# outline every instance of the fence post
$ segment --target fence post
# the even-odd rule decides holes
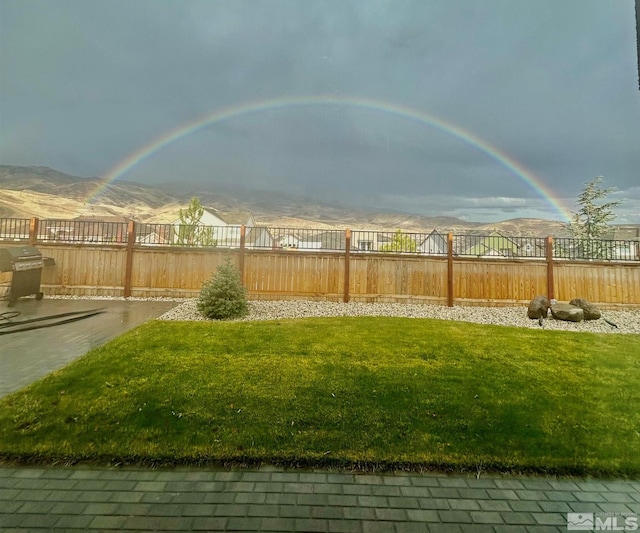
[[[37,243],[37,240],[39,224],[39,220],[36,216],[30,219],[29,234],[29,245],[34,247]]]
[[[136,234],[135,229],[135,222],[131,219],[128,223],[127,232],[126,261],[125,268],[124,293],[123,295],[126,299],[131,296],[132,286],[132,277],[133,255]]]
[[[547,275],[547,298],[550,300],[555,298],[554,291],[554,274],[553,251],[553,236],[547,236],[546,243],[546,247]]]
[[[447,270],[448,274],[447,281],[447,304],[449,307],[453,307],[454,293],[453,262],[453,234],[448,232],[447,237],[447,257],[448,261]]]
[[[246,232],[246,227],[243,223],[240,228],[240,239],[239,262],[239,268],[242,280],[244,285],[245,277],[245,254]]]
[[[350,270],[350,259],[351,237],[351,230],[346,228],[345,233],[345,255],[344,278],[344,292],[343,299],[344,303],[348,303],[349,301]]]

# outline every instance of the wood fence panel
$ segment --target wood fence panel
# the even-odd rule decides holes
[[[454,303],[458,305],[505,304],[528,303],[534,296],[547,293],[547,271],[545,262],[528,262],[484,259],[471,259],[469,260],[455,260],[453,269],[454,273]]]
[[[229,254],[229,250],[213,250],[150,248],[136,248],[133,255],[133,263],[132,296],[142,297],[157,296],[180,297],[197,297],[204,283],[211,279],[218,267],[224,263]],[[233,261],[237,266],[237,254],[231,254]]]
[[[555,286],[556,298],[560,301],[569,301],[574,298],[584,298],[596,304],[602,305],[631,304],[640,305],[640,266],[633,264],[599,263],[567,263],[557,261],[555,265]]]
[[[126,249],[122,247],[83,246],[79,245],[71,246],[53,246],[39,245],[38,248],[44,257],[51,257],[55,260],[56,266],[51,268],[45,268],[43,273],[42,284],[47,294],[95,296],[122,296],[124,287],[124,277],[126,258]]]
[[[345,278],[345,254],[338,253],[260,250],[247,250],[245,254],[244,280],[252,299],[305,299],[343,301]],[[351,300],[365,302],[413,302],[447,304],[447,259],[411,255],[351,254],[348,285]],[[43,269],[42,290],[48,295],[123,296],[126,267],[126,248],[113,246],[41,243],[38,247],[44,257],[53,257],[57,266]],[[542,261],[457,258],[453,261],[454,305],[511,305],[527,303],[533,297],[547,292],[547,263]],[[236,265],[239,261],[238,250],[211,250],[138,246],[133,249],[132,276],[132,296],[196,297],[202,287],[229,255]],[[553,281],[555,297],[562,302],[577,297],[583,297],[604,308],[617,306],[640,307],[640,265],[636,263],[599,263],[555,260]],[[0,282],[8,283],[11,274],[4,274]]]
[[[280,251],[266,252],[246,251],[244,259],[245,263],[245,284],[251,298],[260,299],[291,299],[295,298],[337,301],[342,298],[344,282],[344,258],[341,254]]]
[[[429,303],[446,303],[446,294],[447,264],[445,260],[412,256],[386,256],[362,254],[351,254],[350,281],[350,297],[351,301],[368,302],[406,302],[411,301]]]

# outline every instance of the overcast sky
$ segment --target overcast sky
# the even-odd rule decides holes
[[[640,111],[634,0],[361,0],[357,1],[211,0],[0,0],[0,162],[11,165],[45,165],[76,176],[104,176],[147,144],[179,127],[227,108],[265,100],[334,95],[349,102],[374,99],[383,106],[410,108],[423,117],[432,116],[506,155],[572,210],[584,183],[601,174],[605,185],[619,189],[611,198],[624,199],[617,222],[640,223]],[[516,173],[470,142],[429,124],[371,107],[325,103],[260,109],[208,125],[162,148],[124,173],[119,179],[148,183],[193,181],[215,185],[237,184],[250,188],[293,192],[307,198],[430,215],[445,214],[483,222],[525,216],[559,219],[553,205]]]

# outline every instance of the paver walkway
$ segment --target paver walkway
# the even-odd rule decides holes
[[[631,525],[640,512],[640,481],[619,481],[489,476],[476,477],[402,473],[382,475],[286,470],[268,467],[254,470],[171,470],[7,467],[0,467],[0,531],[74,530],[91,531],[230,531],[395,532],[413,531],[452,532],[567,532],[567,513],[593,514],[610,525],[625,525],[625,517]]]

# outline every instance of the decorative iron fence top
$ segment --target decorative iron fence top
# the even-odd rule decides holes
[[[496,232],[484,234],[467,233],[416,232],[397,230],[301,228],[256,225],[243,227],[239,225],[212,226],[135,222],[133,240],[136,245],[173,246],[295,250],[303,252],[344,252],[348,247],[351,253],[387,253],[438,256],[448,255],[450,246],[453,256],[505,259],[512,258],[544,259],[550,256],[555,259],[619,261],[640,261],[640,239],[624,240],[591,240],[563,237],[513,236]],[[126,245],[129,238],[129,223],[120,221],[43,219],[33,226],[31,219],[15,218],[0,218],[0,241],[31,241],[44,243],[107,244]],[[38,233],[32,235],[34,226]],[[552,246],[550,255],[546,248]]]

